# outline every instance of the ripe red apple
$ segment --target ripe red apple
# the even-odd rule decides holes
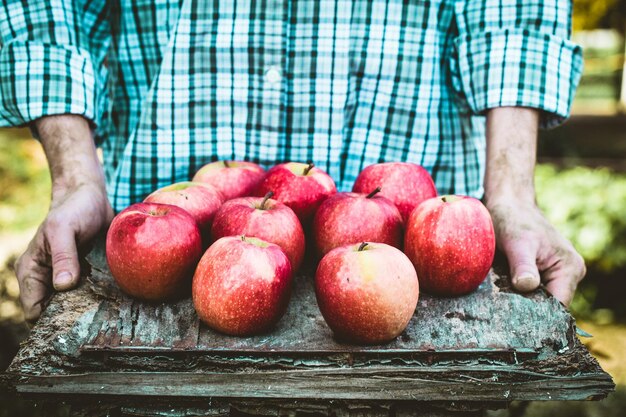
[[[174,205],[187,211],[196,221],[206,243],[209,235],[212,222],[217,211],[224,201],[223,195],[213,187],[207,184],[198,182],[180,182],[158,189],[148,196],[144,201],[145,202],[168,204]]]
[[[193,176],[193,181],[207,183],[211,185],[221,192],[225,200],[243,196],[251,196],[258,185],[265,175],[264,169],[255,163],[240,161],[215,161],[204,166]]]
[[[198,264],[193,280],[192,289],[193,304],[200,319],[210,327],[221,332],[232,335],[243,336],[261,333],[273,327],[280,319],[286,310],[290,296],[292,276],[291,265],[286,255],[279,246],[254,237],[230,236],[221,238],[209,247]]]
[[[395,205],[389,200],[379,194],[380,188],[375,188],[370,194],[356,193],[338,193],[325,200],[320,206],[315,215],[313,223],[313,231],[316,248],[319,255],[323,256],[334,248],[348,244],[359,243],[365,241],[385,243],[401,249],[403,242],[403,223],[401,215]]]
[[[331,177],[326,173],[312,164],[290,162],[274,166],[269,170],[257,189],[256,196],[263,196],[270,191],[274,192],[274,198],[290,207],[296,214],[305,228],[312,220],[316,210],[325,199],[337,191],[335,184]]]
[[[375,344],[386,342],[395,338],[406,328],[416,308],[419,294],[418,278],[411,262],[400,250],[384,243],[365,243],[343,246],[332,250],[321,260],[316,271],[315,282],[317,301],[323,316],[329,326],[339,338],[358,343]]]
[[[424,202],[414,210],[410,216],[405,236],[405,252],[415,266],[422,288],[427,292],[448,296],[462,295],[475,290],[485,278],[492,264],[495,251],[495,234],[490,214],[479,200],[470,197],[453,195],[432,198]]]
[[[258,238],[276,244],[282,248],[291,262],[292,270],[297,271],[301,264],[305,249],[305,238],[303,229],[295,213],[287,206],[270,198],[273,193],[269,192],[265,197],[241,197],[226,202],[218,211],[214,220],[211,233],[214,240],[226,236],[241,235]]]
[[[106,243],[106,256],[112,275],[123,291],[134,297],[150,301],[158,301],[178,296],[192,275],[195,267],[202,254],[202,244],[199,229],[193,217],[184,210],[176,206],[153,203],[137,203],[120,212],[113,220],[107,234]]]
[[[370,165],[361,172],[355,181],[352,191],[366,193],[377,187],[381,187],[381,195],[392,201],[398,208],[406,225],[406,223],[412,210],[425,200],[437,196],[437,192],[433,181],[429,173],[424,168],[417,164],[401,162],[390,162]]]

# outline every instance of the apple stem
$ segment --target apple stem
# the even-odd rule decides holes
[[[358,248],[357,252],[358,251],[363,251],[368,244],[367,242],[362,242]]]
[[[258,209],[265,210],[265,205],[268,199],[269,200],[274,194],[274,192],[272,191],[268,191],[270,192],[267,192],[262,201]]]
[[[307,167],[304,169],[303,174],[303,175],[307,175],[312,168],[314,167],[314,163],[309,163]]]
[[[231,168],[230,167],[229,161],[225,160],[223,162],[225,167],[227,168]]]
[[[241,235],[241,241],[245,241],[245,237],[246,239],[245,235]]]
[[[366,196],[367,199],[371,198],[381,191],[381,187],[376,187],[376,189],[375,189]]]

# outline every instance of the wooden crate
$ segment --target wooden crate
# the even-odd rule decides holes
[[[514,400],[584,400],[605,398],[615,385],[577,338],[574,320],[558,301],[539,290],[527,296],[512,291],[503,268],[495,268],[476,292],[460,298],[440,298],[422,294],[414,316],[405,332],[393,342],[379,346],[355,346],[335,340],[317,308],[312,282],[313,268],[305,268],[295,279],[293,296],[285,316],[271,333],[248,338],[229,337],[212,331],[199,322],[189,298],[157,305],[136,301],[122,294],[113,281],[105,260],[103,239],[99,239],[81,269],[86,273],[78,290],[56,294],[3,378],[5,386],[19,394],[45,401],[67,401],[85,414],[116,411],[134,415],[219,415],[234,414],[350,416],[357,415],[438,415],[459,412],[463,415],[479,415],[484,409],[502,407]]]

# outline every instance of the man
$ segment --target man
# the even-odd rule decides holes
[[[89,0],[4,1],[0,10],[0,125],[30,125],[41,141],[50,164],[53,185],[51,210],[16,268],[27,319],[37,318],[51,278],[56,291],[73,288],[79,277],[77,251],[111,220],[114,210],[119,211],[159,187],[190,178],[201,165],[215,159],[248,159],[266,166],[282,161],[313,161],[336,180],[341,191],[349,189],[361,168],[380,161],[414,161],[431,171],[440,193],[459,193],[483,198],[493,217],[498,243],[509,259],[514,287],[520,291],[534,290],[542,279],[549,291],[567,305],[586,267],[570,243],[558,234],[535,206],[533,180],[538,125],[553,126],[566,118],[582,66],[580,49],[568,41],[571,4],[563,1],[461,0],[402,1],[398,0],[288,0],[276,1],[146,0],[124,1]],[[104,171],[98,161],[95,144],[101,145],[104,156]]]

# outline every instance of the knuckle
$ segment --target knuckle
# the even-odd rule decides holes
[[[28,251],[17,257],[19,258],[15,261],[14,268],[15,274],[19,282],[25,280],[29,274],[32,267],[32,258],[28,252]]]
[[[33,258],[41,248],[37,234],[31,241],[28,246],[27,249],[18,256],[13,265],[14,270],[18,276],[22,275],[24,270],[29,267],[29,264],[32,263]]]
[[[60,227],[61,227],[62,223],[56,216],[49,216],[46,220],[44,224],[44,231],[46,235],[47,236],[56,232],[57,232]]]
[[[21,282],[23,286],[24,291],[24,296],[29,296],[29,292],[30,293],[41,288],[41,287],[45,288],[49,288],[50,284],[49,282],[49,277],[41,277],[31,274],[27,274],[22,278]]]
[[[570,250],[568,258],[565,258],[566,261],[572,276],[575,279],[572,279],[574,286],[579,282],[585,277],[587,269],[584,259],[578,252],[573,249]]]
[[[52,256],[51,258],[53,266],[54,265],[56,265],[64,263],[70,263],[72,262],[74,258],[71,253],[63,251],[59,252],[55,252]]]
[[[63,213],[58,212],[50,213],[44,222],[44,230],[46,234],[51,233],[56,233],[60,230],[72,228],[73,220],[72,216],[68,216]]]

